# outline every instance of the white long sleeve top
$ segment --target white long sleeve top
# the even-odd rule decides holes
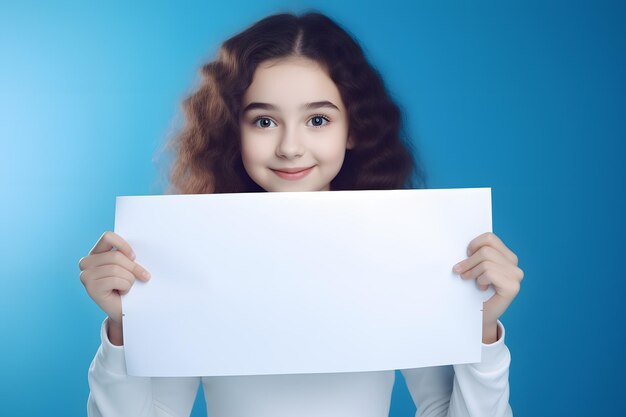
[[[88,417],[181,417],[190,415],[200,382],[204,392],[209,417],[388,417],[395,371],[317,374],[199,377],[135,377],[126,375],[124,347],[112,345],[107,336],[108,318],[101,325],[101,344],[89,368],[88,377],[90,392],[87,403]],[[509,400],[509,376],[510,353],[504,342],[505,331],[502,323],[498,322],[500,338],[495,343],[482,345],[482,359],[481,363],[443,366],[401,370],[417,409],[416,416],[423,417],[441,416],[458,417],[464,416],[495,417],[512,416]]]

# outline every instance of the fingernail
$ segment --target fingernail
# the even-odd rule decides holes
[[[149,272],[145,270],[143,271],[142,272],[143,277],[149,280],[151,276]]]
[[[135,255],[134,251],[131,250],[130,254],[130,258],[131,260],[135,260],[136,256],[136,253]]]
[[[454,271],[458,273],[458,271],[459,273],[461,269],[460,264],[456,264],[453,268]]]

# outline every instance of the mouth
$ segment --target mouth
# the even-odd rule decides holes
[[[303,178],[309,174],[315,166],[313,166],[306,168],[291,168],[271,169],[275,174],[284,179],[291,180],[297,180]]]

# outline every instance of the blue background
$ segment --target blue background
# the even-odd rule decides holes
[[[329,14],[359,39],[372,63],[380,70],[394,99],[404,111],[407,128],[423,157],[430,188],[493,187],[493,229],[518,256],[525,275],[522,291],[503,317],[512,356],[510,401],[516,416],[548,416],[625,415],[617,394],[625,392],[624,313],[624,205],[626,8],[623,2],[387,2],[383,5],[320,0],[313,2],[191,2],[183,4],[111,2],[88,6],[80,2],[3,2],[0,8],[0,176],[2,183],[0,342],[2,414],[7,416],[86,415],[87,369],[98,346],[100,325],[104,316],[80,284],[78,263],[104,231],[113,229],[115,196],[162,193],[164,177],[158,150],[181,121],[180,101],[198,84],[200,64],[212,58],[221,42],[267,14],[282,11],[303,11],[311,7]],[[415,409],[401,378],[394,389],[391,416],[411,416]],[[204,399],[199,394],[193,416],[204,415]]]

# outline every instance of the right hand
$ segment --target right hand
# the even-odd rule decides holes
[[[87,256],[80,259],[78,264],[81,271],[80,278],[89,295],[108,316],[113,324],[121,327],[122,319],[121,295],[128,293],[136,278],[144,282],[149,280],[149,276],[142,275],[146,270],[134,261],[136,257],[131,247],[123,238],[111,231],[105,231]]]

